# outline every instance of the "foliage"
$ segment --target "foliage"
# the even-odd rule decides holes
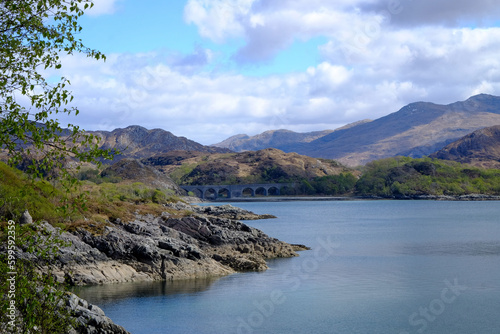
[[[2,326],[6,326],[10,333],[67,333],[70,327],[75,327],[76,323],[71,316],[70,310],[65,307],[65,294],[62,284],[57,282],[52,274],[50,265],[54,260],[58,247],[67,246],[58,236],[42,228],[37,224],[33,224],[21,226],[8,224],[9,226],[3,226],[0,234],[5,251],[0,254],[0,290],[5,298],[0,298],[1,322]],[[14,319],[8,317],[8,309],[14,300],[17,313]],[[15,243],[7,243],[7,235],[15,236]],[[15,290],[11,289],[9,280],[15,279]],[[15,249],[24,251],[23,257],[17,258],[20,253]],[[10,272],[16,272],[15,277]],[[41,265],[46,269],[40,270]],[[7,230],[15,233],[9,234]]]
[[[69,156],[79,161],[90,162],[109,157],[112,151],[98,149],[97,138],[90,134],[86,134],[77,126],[70,124],[64,129],[54,116],[59,113],[78,115],[77,108],[67,106],[73,99],[67,88],[69,81],[63,77],[57,84],[43,76],[50,70],[58,70],[62,67],[61,56],[67,54],[82,53],[97,60],[104,59],[104,55],[97,51],[85,47],[80,39],[74,37],[82,30],[77,21],[87,8],[92,7],[92,2],[85,0],[13,0],[0,3],[0,147],[8,152],[10,164],[14,166],[24,166],[29,173],[35,177],[47,177],[54,170],[60,173],[69,192],[76,183],[63,166]]]
[[[283,183],[290,182],[290,176],[279,166],[272,166],[267,168],[263,168],[262,172],[261,173],[261,179],[266,183],[270,182],[277,183]]]
[[[102,173],[96,168],[81,168],[76,175],[76,178],[81,181],[89,181],[97,184],[106,183],[106,182],[111,183],[119,183],[122,179],[118,176],[114,175],[110,172]]]
[[[283,195],[320,195],[324,196],[347,195],[351,195],[354,191],[357,179],[352,173],[345,172],[338,175],[330,175],[308,179],[303,178],[299,182],[295,182],[295,188],[283,189],[279,192]]]
[[[404,157],[396,157],[371,162],[367,164],[363,174],[356,185],[356,194],[363,195],[389,197],[405,197],[419,195],[445,195],[456,196],[470,194],[477,194],[500,195],[500,170],[487,170],[471,167],[454,162],[427,158],[415,159]]]
[[[342,173],[338,175],[333,175],[314,178],[311,183],[311,184],[314,189],[316,194],[327,195],[341,195],[350,193],[354,190],[357,180],[357,179],[353,174],[349,173]]]
[[[33,214],[33,219],[38,220],[44,219],[55,222],[63,221],[65,217],[64,213],[57,209],[57,205],[58,199],[62,197],[60,190],[55,188],[45,181],[36,181],[30,182],[23,173],[8,166],[1,162],[0,163],[0,220],[18,219],[26,209]]]
[[[181,184],[185,183],[185,180],[189,174],[193,171],[197,164],[183,164],[178,168],[171,173],[170,176],[172,179],[176,184]]]

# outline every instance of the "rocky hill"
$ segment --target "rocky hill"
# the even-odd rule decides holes
[[[224,148],[205,146],[196,142],[183,137],[178,137],[167,131],[160,129],[149,130],[140,126],[130,126],[123,129],[116,129],[112,131],[88,131],[92,134],[101,139],[99,146],[104,149],[118,149],[123,153],[115,157],[115,161],[125,158],[129,158],[140,159],[167,152],[177,150],[196,151],[208,153],[221,153],[232,152]]]
[[[457,162],[470,164],[481,167],[490,168],[495,168],[500,169],[500,125],[484,128],[476,131],[448,145],[430,156],[439,159],[458,161]]]
[[[265,150],[236,153],[216,154],[209,155],[198,152],[188,152],[180,151],[172,152],[141,160],[146,165],[150,165],[169,175],[180,184],[233,184],[283,182],[304,178],[309,179],[329,175],[337,175],[348,170],[345,167],[331,160],[312,158],[294,153],[288,153],[275,149],[265,149]]]

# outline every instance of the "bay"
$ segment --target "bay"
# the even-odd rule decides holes
[[[100,306],[110,318],[134,334],[149,333],[442,333],[500,333],[500,202],[394,201],[305,201],[301,202],[252,202],[234,204],[251,211],[276,215],[277,219],[245,222],[285,242],[304,244],[312,248],[296,258],[270,260],[268,271],[261,273],[240,273],[220,278],[174,282],[133,283],[81,288],[78,292],[80,296]]]

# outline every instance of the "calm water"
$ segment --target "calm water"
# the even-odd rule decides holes
[[[85,288],[78,294],[103,308],[108,316],[134,334],[169,333],[381,333],[454,333],[500,333],[500,202],[373,201],[330,202],[238,203],[240,207],[260,213],[275,214],[279,219],[248,222],[253,226],[284,241],[309,245],[313,250],[302,252],[299,258],[270,260],[270,269],[263,273],[236,274],[218,279],[170,283],[125,284]]]

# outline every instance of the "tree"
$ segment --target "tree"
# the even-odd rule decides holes
[[[73,157],[80,161],[96,161],[96,159],[109,157],[111,152],[99,149],[95,137],[84,133],[78,126],[68,124],[65,130],[54,116],[59,113],[76,114],[80,112],[74,107],[67,106],[74,99],[67,89],[69,82],[64,76],[58,83],[53,84],[44,77],[43,72],[50,69],[58,70],[62,67],[61,56],[67,54],[82,53],[97,60],[106,58],[103,54],[84,46],[81,40],[75,37],[82,29],[77,20],[94,3],[84,0],[0,0],[0,147],[8,152],[10,164],[16,166],[24,163],[28,172],[37,177],[56,167],[62,167],[67,157]]]
[[[99,149],[97,139],[87,134],[77,126],[68,123],[64,130],[55,116],[61,113],[78,115],[76,107],[67,107],[73,98],[67,88],[69,81],[63,77],[55,84],[43,75],[49,69],[58,70],[62,67],[61,56],[82,53],[97,60],[106,58],[102,53],[85,47],[80,39],[75,37],[81,30],[78,20],[85,10],[93,6],[92,1],[82,0],[0,0],[0,149],[8,154],[10,164],[15,166],[24,165],[34,178],[46,177],[48,171],[59,169],[61,179],[69,181],[64,186],[68,194],[76,180],[64,167],[65,161],[70,158],[86,162],[96,162],[100,158],[112,157],[112,152]],[[32,263],[32,259],[17,259],[17,263],[6,267],[6,262],[14,253],[7,255],[2,241],[0,259],[1,294],[0,309],[5,316],[8,306],[17,305],[14,314],[20,315],[15,332],[65,333],[70,323],[64,315],[64,308],[60,308],[63,294],[49,272],[39,272],[40,268]],[[16,232],[15,244],[9,245],[9,251],[20,255],[20,249],[39,260],[51,260],[45,256],[60,245],[50,236],[41,237],[40,231],[26,228]],[[4,290],[10,287],[6,278],[7,270],[17,273],[11,302],[5,298]],[[4,242],[7,238],[5,231],[0,231],[0,238]],[[35,241],[26,248],[30,239]]]

